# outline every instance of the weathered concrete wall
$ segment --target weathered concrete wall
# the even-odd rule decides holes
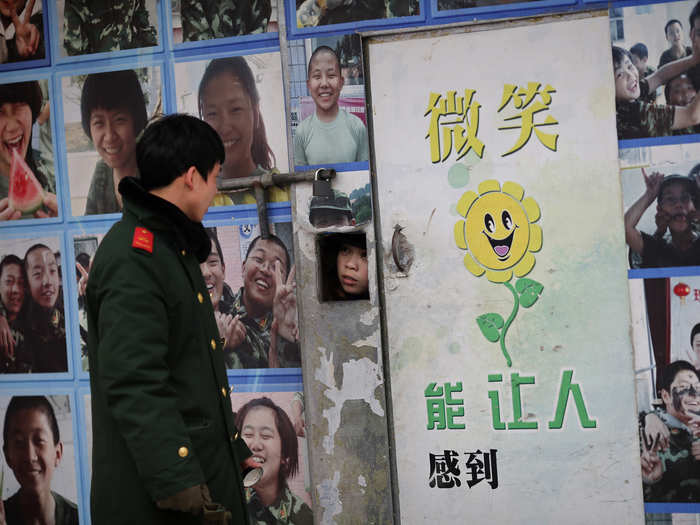
[[[376,283],[374,239],[372,223],[363,226],[367,239],[371,300],[320,302],[316,240],[317,233],[309,227],[304,215],[308,213],[308,192],[301,188],[294,195],[295,252],[297,259],[297,294],[300,320],[306,410],[305,414],[314,502],[315,522],[319,524],[392,524],[392,506],[388,431],[383,366],[380,339],[380,321]],[[345,227],[336,231],[352,231]]]

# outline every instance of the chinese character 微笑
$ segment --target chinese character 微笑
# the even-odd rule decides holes
[[[538,128],[545,126],[550,126],[558,124],[557,120],[548,114],[543,122],[535,123],[535,115],[540,112],[549,110],[552,99],[551,94],[557,91],[549,84],[541,90],[541,84],[536,82],[529,82],[525,89],[511,84],[504,85],[503,95],[498,112],[502,111],[507,104],[512,101],[512,105],[521,113],[503,119],[510,122],[521,118],[519,123],[499,127],[498,130],[521,129],[520,134],[514,146],[501,156],[508,155],[522,148],[531,137],[533,130],[542,144],[552,151],[556,151],[558,135],[557,133],[547,133]],[[535,99],[539,94],[539,100]]]
[[[425,138],[429,140],[431,163],[437,163],[446,160],[452,152],[453,142],[458,159],[464,156],[472,149],[481,158],[485,146],[482,141],[477,138],[479,123],[479,109],[481,105],[473,99],[476,90],[470,89],[464,89],[464,96],[457,96],[457,91],[448,91],[444,97],[440,94],[430,93],[429,104],[423,116],[430,116],[430,124]]]
[[[465,429],[465,424],[461,423],[455,422],[455,418],[464,416],[464,399],[453,398],[453,393],[462,391],[462,382],[458,382],[453,385],[449,383],[444,383],[444,387],[432,382],[425,389],[424,394],[426,398],[427,416],[428,421],[426,429],[431,430],[435,429],[442,430],[446,428],[453,429]]]

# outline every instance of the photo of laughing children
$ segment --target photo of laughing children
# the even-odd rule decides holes
[[[306,86],[315,106],[315,111],[296,127],[294,135],[294,161],[297,166],[367,161],[369,157],[369,152],[367,128],[362,120],[339,106],[339,100],[344,84],[340,60],[335,50],[328,46],[322,45],[316,48],[311,55],[308,65]]]
[[[0,221],[14,220],[34,217],[39,218],[54,217],[58,215],[58,203],[55,192],[55,176],[52,164],[46,161],[53,159],[53,150],[50,139],[45,142],[40,140],[41,122],[48,122],[48,113],[43,113],[49,100],[43,95],[40,83],[46,83],[46,80],[34,80],[0,85],[0,128],[3,138],[0,148]],[[14,194],[10,190],[13,175],[24,182],[15,186],[18,191]]]
[[[685,175],[677,174],[664,175],[656,170],[649,175],[643,167],[641,171],[646,190],[625,212],[624,219],[626,241],[629,247],[632,266],[636,268],[691,266],[700,264],[700,237],[692,225],[697,219],[696,203],[698,194],[698,187],[695,180]],[[656,213],[655,217],[656,231],[650,234],[639,230],[637,226],[643,214],[656,201]]]

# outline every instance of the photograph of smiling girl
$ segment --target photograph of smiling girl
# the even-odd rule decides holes
[[[366,122],[365,95],[360,39],[358,34],[314,38],[303,41],[294,41],[290,43],[292,61],[298,61],[297,67],[292,67],[293,82],[299,89],[291,101],[291,117],[294,140],[294,162],[296,166],[321,165],[368,161],[369,149]]]
[[[25,373],[47,373],[66,372],[68,368],[65,319],[59,245],[59,238],[17,238],[0,240],[0,373],[8,374]]]
[[[221,57],[210,60],[174,63],[178,111],[196,116],[210,124],[220,136],[225,145],[225,161],[220,176],[224,178],[237,178],[258,175],[271,171],[288,172],[286,124],[280,55],[276,52],[270,53]],[[219,194],[214,199],[213,206],[255,204],[252,190],[235,193]],[[271,187],[266,194],[268,202],[289,201],[289,195],[286,189]]]
[[[2,140],[0,147],[0,221],[34,218],[56,217],[58,213],[58,202],[56,198],[56,186],[50,116],[48,80],[42,79],[0,85],[0,132]],[[14,178],[14,185],[10,183]]]
[[[617,7],[610,10],[613,72],[614,76],[618,139],[630,139],[690,134],[700,132],[700,98],[681,94],[684,83],[676,78],[687,74],[686,88],[689,83],[693,93],[700,87],[700,32],[695,30],[695,19],[700,25],[700,7],[693,1],[650,4],[640,7]],[[672,90],[669,84],[677,84]]]
[[[700,203],[699,199],[700,143],[620,149],[620,177],[622,186],[625,232],[630,268],[635,269],[700,265]]]
[[[72,411],[68,395],[0,396],[0,417],[3,422],[2,451],[4,460],[0,472],[0,523],[8,525],[18,525],[26,523],[54,523],[58,525],[78,525],[78,498],[75,467],[75,444],[72,421]]]
[[[290,223],[274,223],[270,239],[261,239],[257,225],[222,226],[206,229],[212,241],[209,257],[200,267],[211,298],[225,353],[226,366],[230,369],[251,368],[298,368],[302,365],[298,338],[294,261],[291,245],[291,232]]]
[[[62,78],[62,87],[66,152],[72,212],[73,216],[121,212],[122,204],[117,187],[120,180],[128,176],[138,176],[135,154],[136,137],[143,129],[149,119],[162,113],[161,72],[159,67],[97,72]]]
[[[311,505],[307,441],[305,435],[304,410],[304,398],[302,392],[272,392],[232,393],[231,399],[236,425],[252,454],[252,459],[263,467],[263,477],[254,485],[246,490],[246,500],[251,523],[287,523],[295,525],[311,525],[313,521]]]

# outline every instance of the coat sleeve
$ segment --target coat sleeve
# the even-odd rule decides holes
[[[153,500],[160,500],[189,487],[204,483],[204,476],[178,407],[178,396],[169,379],[169,321],[165,288],[159,284],[154,257],[130,250],[107,265],[96,288],[98,341],[96,367],[89,373],[97,375],[110,415],[115,421],[145,485]]]

